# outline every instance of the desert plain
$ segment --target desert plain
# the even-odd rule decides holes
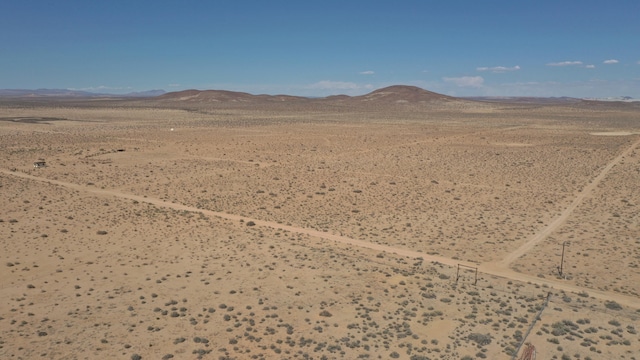
[[[535,351],[536,359],[640,359],[640,113],[638,104],[590,101],[474,101],[443,96],[400,85],[359,97],[302,98],[191,91],[144,99],[0,99],[0,359],[525,359]]]

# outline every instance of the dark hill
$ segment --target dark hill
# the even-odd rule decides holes
[[[432,102],[445,102],[459,100],[456,98],[437,93],[425,90],[421,88],[413,86],[395,85],[379,89],[365,95],[353,97],[354,100],[365,101],[370,101],[392,103],[409,103]]]
[[[249,102],[253,103],[270,102],[312,101],[317,100],[347,102],[359,103],[372,101],[378,103],[402,103],[439,102],[445,102],[458,100],[456,98],[432,92],[413,86],[396,85],[376,90],[370,93],[359,96],[336,95],[314,99],[302,97],[285,95],[253,95],[248,93],[220,90],[187,90],[176,92],[166,93],[155,98],[156,100],[167,101],[178,101],[190,103],[235,102]]]

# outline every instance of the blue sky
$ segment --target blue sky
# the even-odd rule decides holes
[[[359,95],[388,85],[407,84],[454,96],[507,96],[640,97],[640,0],[535,0],[362,1],[336,0],[311,1],[265,0],[194,1],[133,0],[85,1],[3,0],[0,4],[0,88],[64,88],[111,93],[122,93],[147,90],[222,89],[254,93],[324,96],[334,94]]]

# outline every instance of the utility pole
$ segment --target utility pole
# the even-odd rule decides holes
[[[560,265],[558,269],[559,271],[559,275],[562,276],[563,276],[563,268],[564,258],[565,250],[566,240],[562,245],[562,250],[561,261]]]

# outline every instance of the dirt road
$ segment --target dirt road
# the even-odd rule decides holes
[[[591,194],[591,193],[605,177],[613,167],[619,163],[624,157],[629,155],[640,143],[640,138],[606,165],[596,177],[578,193],[576,197],[568,207],[544,229],[533,236],[525,243],[517,249],[506,256],[496,264],[500,267],[506,268],[517,259],[530,251],[533,247],[541,242],[566,222],[566,221],[583,200],[583,199]]]
[[[407,249],[393,247],[350,238],[333,233],[320,231],[306,228],[285,225],[274,222],[250,218],[232,214],[207,210],[166,201],[160,199],[125,193],[117,190],[102,189],[66,182],[38,177],[15,171],[0,170],[4,174],[25,179],[47,183],[100,196],[128,199],[161,207],[184,211],[198,212],[211,217],[217,217],[240,222],[241,220],[245,222],[252,221],[258,226],[268,227],[294,233],[304,234],[357,247],[370,249],[375,251],[391,253],[412,258],[420,258],[427,262],[436,262],[453,267],[459,264],[478,268],[481,273],[534,284],[571,292],[581,292],[586,291],[589,295],[602,300],[615,301],[623,305],[636,308],[640,307],[640,299],[619,294],[586,288],[566,283],[559,280],[539,278],[539,277],[516,272],[508,268],[509,264],[527,252],[565,222],[578,205],[620,160],[627,155],[640,144],[640,139],[632,145],[608,164],[593,181],[580,192],[570,206],[566,209],[548,226],[529,240],[522,246],[499,262],[480,264],[480,265],[428,254]]]

